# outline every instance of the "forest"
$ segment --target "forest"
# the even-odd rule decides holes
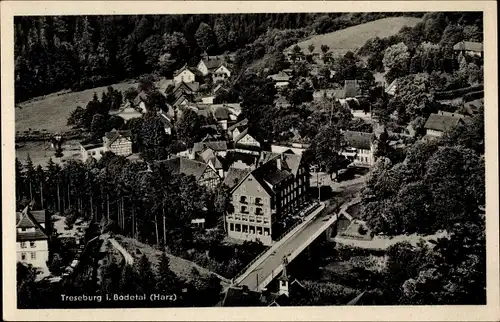
[[[170,75],[185,63],[196,64],[204,51],[210,54],[240,51],[244,54],[246,47],[271,30],[292,30],[300,37],[329,32],[377,19],[397,15],[397,13],[357,13],[353,14],[335,13],[288,13],[284,14],[268,13],[269,14],[181,15],[90,16],[61,16],[15,17],[14,23],[15,61],[15,98],[17,102],[65,89],[79,90],[108,85],[148,73]],[[301,38],[282,39],[276,48],[282,50]],[[268,54],[265,47],[260,50]],[[416,13],[417,17],[424,13]]]

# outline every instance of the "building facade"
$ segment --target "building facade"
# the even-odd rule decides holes
[[[220,81],[223,81],[230,78],[231,77],[231,73],[229,69],[224,65],[221,65],[213,72],[212,77],[213,82],[216,83]]]
[[[107,151],[110,151],[117,155],[127,156],[132,154],[132,144],[131,135],[130,131],[121,131],[113,130],[113,131],[105,133],[103,140],[104,145]]]
[[[352,131],[344,131],[344,137],[346,144],[343,150],[342,155],[352,162],[351,164],[355,166],[362,167],[370,167],[374,165],[375,161],[375,156],[374,156],[376,147],[375,142],[375,135],[372,133],[368,133]]]
[[[45,276],[49,273],[47,265],[47,262],[49,258],[49,252],[48,237],[45,231],[45,210],[37,212],[36,218],[30,211],[29,206],[21,212],[16,212],[16,261],[25,264],[30,264],[38,271],[40,276]]]
[[[307,193],[309,186],[309,170],[302,157],[289,152],[281,154],[262,152],[258,162],[259,166],[254,169],[246,169],[230,168],[226,177],[225,184],[231,187],[233,212],[226,215],[226,228],[229,237],[242,240],[259,240],[265,245],[271,245],[277,236],[273,235],[277,222],[285,216],[290,215],[307,201]]]
[[[89,144],[80,144],[80,148],[81,158],[83,162],[85,162],[91,157],[97,160],[99,160],[106,151],[106,148],[103,143],[93,143]]]
[[[194,72],[187,68],[185,68],[180,71],[174,76],[174,83],[182,83],[182,82],[186,83],[190,83],[195,82],[195,80],[196,76]]]

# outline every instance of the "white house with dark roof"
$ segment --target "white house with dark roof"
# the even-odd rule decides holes
[[[428,140],[433,138],[440,137],[446,132],[452,129],[458,125],[463,122],[466,117],[462,114],[440,111],[436,114],[432,113],[427,120],[424,126],[426,130],[426,134],[423,139]]]
[[[37,279],[49,275],[47,264],[49,257],[48,237],[46,231],[47,227],[46,210],[36,211],[31,211],[29,205],[21,212],[16,212],[16,261],[26,264],[30,264],[41,273],[37,277]]]
[[[214,169],[205,163],[180,157],[175,157],[167,160],[159,161],[157,162],[164,164],[175,174],[183,174],[187,176],[193,176],[198,184],[202,185],[210,189],[214,189],[218,186],[221,181],[221,178],[215,169]]]
[[[101,142],[96,142],[92,143],[80,143],[80,147],[81,159],[84,162],[91,157],[97,160],[99,160],[102,156],[107,150],[106,146]]]
[[[280,71],[279,73],[267,76],[274,81],[276,89],[277,88],[282,88],[288,86],[289,82],[292,77],[290,75],[283,71]]]
[[[348,159],[352,161],[352,165],[360,167],[370,167],[374,165],[375,159],[374,153],[376,148],[375,143],[375,134],[371,133],[367,133],[354,131],[344,131],[343,134],[346,145],[343,150],[342,155]]]
[[[226,65],[228,65],[223,57],[210,57],[206,56],[200,60],[197,66],[197,69],[201,72],[203,76],[208,76],[206,75],[212,74],[216,71],[222,66],[226,66],[225,67],[229,72],[229,70]]]
[[[196,68],[185,65],[182,68],[175,72],[174,77],[174,82],[175,84],[184,83],[188,84],[191,83],[196,82],[197,78],[204,75]]]
[[[219,67],[214,70],[212,74],[212,78],[214,83],[220,82],[229,79],[231,76],[231,72],[224,62]]]

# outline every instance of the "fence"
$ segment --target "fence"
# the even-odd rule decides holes
[[[271,247],[267,249],[262,252],[257,256],[238,273],[232,280],[233,284],[236,284],[242,281],[246,276],[243,277],[247,271],[251,271],[251,267],[255,265],[255,267],[259,265],[263,261],[265,253],[271,253],[282,244],[278,242],[283,240],[285,236],[289,236],[294,235],[290,233],[295,229],[298,229],[300,225],[304,225],[313,218],[317,214],[310,214],[323,205],[324,204],[314,204],[305,209],[305,214],[311,217],[306,217],[303,221],[299,221],[291,227],[277,239]],[[255,262],[260,261],[257,263]]]

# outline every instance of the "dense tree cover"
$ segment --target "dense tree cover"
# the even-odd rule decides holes
[[[479,220],[478,207],[485,204],[484,116],[481,112],[471,120],[466,120],[464,125],[460,125],[442,138],[428,142],[418,142],[409,149],[403,162],[392,165],[389,160],[382,158],[378,161],[368,181],[363,194],[362,211],[364,217],[375,232],[383,232],[388,234],[415,233],[431,234],[441,229],[450,229],[457,223],[475,222]]]
[[[204,50],[211,54],[220,54],[226,51],[237,52],[236,69],[266,54],[279,52],[311,33],[322,33],[334,31],[354,25],[397,14],[398,13],[357,13],[353,15],[337,13],[324,14],[310,13],[268,13],[264,14],[228,14],[104,16],[73,16],[15,17],[15,66],[16,82],[15,86],[16,102],[63,89],[80,90],[110,84],[124,79],[137,77],[145,73],[158,72],[167,76],[185,63],[195,64]],[[476,35],[475,30],[467,30],[467,34]]]

